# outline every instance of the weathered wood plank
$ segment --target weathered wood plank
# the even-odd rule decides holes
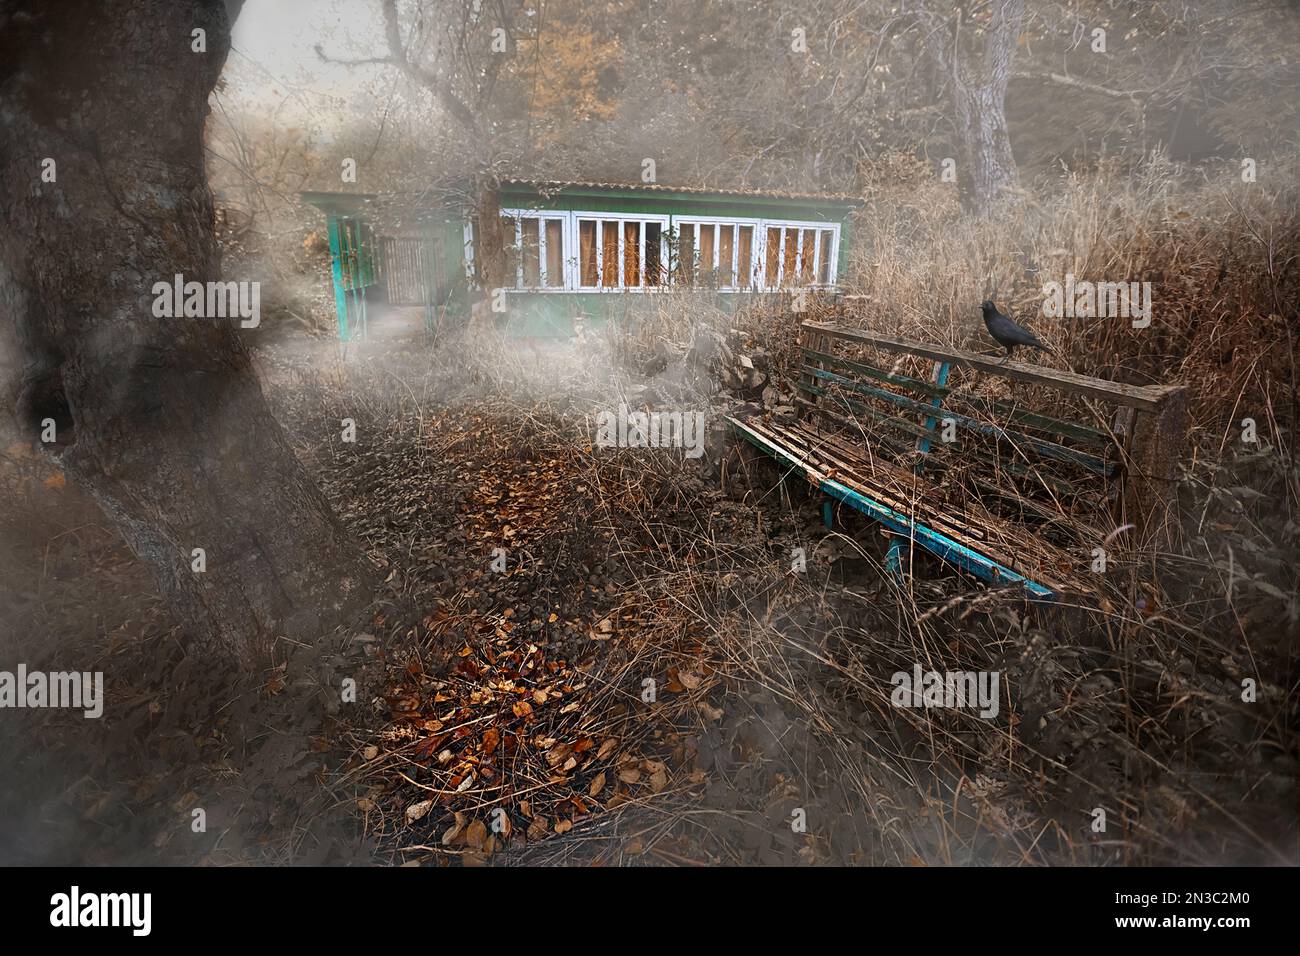
[[[921,426],[902,418],[888,415],[860,402],[816,386],[808,386],[809,390],[818,396],[833,401],[858,414],[863,415],[877,423],[898,429],[919,439],[926,437],[926,430]],[[821,410],[822,405],[810,406],[813,411]]]
[[[805,347],[802,350],[806,359],[815,359],[824,364],[854,372],[880,381],[898,385],[931,396],[942,397],[951,390],[934,384],[906,376],[894,375],[867,364],[831,356]]]
[[[842,327],[827,323],[803,322],[803,327],[825,335],[872,346],[889,352],[907,354],[948,362],[959,367],[973,369],[1014,380],[1043,385],[1072,394],[1084,395],[1147,411],[1154,411],[1177,386],[1136,386],[1015,361],[998,359],[972,352],[915,342]]]
[[[1036,412],[1028,411],[1005,402],[973,395],[954,389],[948,400],[966,404],[973,408],[986,414],[1004,416],[1020,425],[1049,433],[1098,448],[1114,447],[1116,441],[1104,431],[1068,422]]]
[[[1179,536],[1176,513],[1178,469],[1190,426],[1190,392],[1179,386],[1156,411],[1137,414],[1128,451],[1129,456],[1125,492],[1125,508],[1127,515],[1137,526],[1140,538],[1169,547]]]
[[[944,560],[993,583],[1020,583],[1035,599],[1050,600],[1056,598],[1056,591],[989,557],[980,548],[980,544],[972,541],[963,542],[957,534],[944,534],[917,521],[910,516],[875,500],[842,481],[828,477],[825,472],[806,462],[786,448],[773,436],[769,436],[743,422],[729,417],[730,424],[749,441],[778,459],[804,472],[805,476],[823,492],[854,507],[896,533],[920,544]]]
[[[1018,432],[1010,432],[998,426],[984,423],[946,408],[941,410],[943,415],[979,433],[1029,448],[1041,456],[1076,465],[1092,473],[1108,477],[1116,471],[1116,464],[1092,455],[1043,440],[1035,439]],[[856,382],[832,372],[812,369],[805,366],[816,379],[832,382],[861,394],[866,394],[906,409],[929,415],[930,406],[901,395]],[[926,438],[929,433],[922,428],[919,437]],[[891,419],[891,424],[902,424]]]
[[[1089,587],[1062,568],[1075,562],[1058,546],[1041,538],[1042,525],[1031,529],[998,517],[976,500],[969,500],[955,511],[939,496],[935,485],[908,469],[854,447],[837,435],[810,431],[805,424],[758,423],[751,421],[746,424],[770,440],[783,446],[824,477],[837,480],[895,510],[927,522],[931,527],[977,548],[988,557],[1013,569],[1037,568],[1035,577],[1047,584],[1062,585],[1068,580],[1070,589],[1086,592]],[[1067,531],[1075,527],[1072,518],[1044,509],[1044,517],[1050,515],[1053,523]],[[1078,527],[1077,541],[1095,541],[1101,539],[1097,530]]]

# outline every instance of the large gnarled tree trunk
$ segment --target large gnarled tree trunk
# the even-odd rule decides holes
[[[46,418],[57,421],[58,445],[47,447],[71,476],[90,490],[155,577],[172,610],[195,639],[246,664],[261,657],[279,632],[307,639],[367,601],[372,572],[293,453],[267,406],[236,319],[154,317],[152,285],[178,274],[201,283],[221,278],[202,148],[207,101],[229,49],[229,22],[225,4],[195,0],[121,0],[64,7],[33,0],[0,0],[0,331],[12,380],[6,392],[23,432],[36,439]],[[206,52],[191,51],[193,30],[206,31]],[[206,551],[206,571],[191,570],[195,548]],[[43,160],[54,159],[55,182],[42,182]]]

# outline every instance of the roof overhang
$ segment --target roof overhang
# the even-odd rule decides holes
[[[715,202],[720,204],[787,205],[793,204],[823,208],[845,209],[864,205],[860,197],[838,194],[783,192],[771,190],[675,186],[659,184],[590,182],[586,181],[560,181],[525,179],[502,179],[498,187],[499,192],[506,194],[535,194],[546,198],[567,197],[622,198],[641,196],[667,200],[678,198],[696,203]]]

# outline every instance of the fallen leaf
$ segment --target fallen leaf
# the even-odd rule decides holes
[[[487,826],[480,820],[475,820],[466,828],[465,835],[465,842],[472,849],[479,850],[483,848],[488,835]]]
[[[407,824],[410,824],[418,821],[427,815],[433,804],[433,800],[422,800],[407,807],[405,815]]]

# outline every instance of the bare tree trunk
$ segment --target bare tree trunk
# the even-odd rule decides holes
[[[961,16],[957,17],[951,57],[952,100],[955,129],[961,154],[958,172],[958,183],[964,206],[980,214],[987,214],[1006,188],[1016,185],[1018,177],[1007,128],[1004,103],[1014,53],[1024,15],[1024,0],[992,0],[992,17],[986,28],[982,63],[972,66],[969,53],[960,42]]]
[[[75,13],[35,0],[0,0],[0,320],[7,389],[22,433],[37,438],[43,419],[57,422],[58,440],[50,449],[71,476],[90,490],[142,560],[150,566],[166,600],[193,638],[247,666],[264,655],[279,632],[309,639],[368,601],[373,573],[292,451],[266,403],[235,318],[155,317],[153,283],[221,279],[202,149],[207,102],[229,48],[229,22],[224,4],[210,0],[122,0],[78,6]],[[195,29],[205,30],[206,53],[191,50]],[[192,570],[194,548],[206,552],[206,571]],[[55,182],[43,181],[46,158],[54,160]]]

